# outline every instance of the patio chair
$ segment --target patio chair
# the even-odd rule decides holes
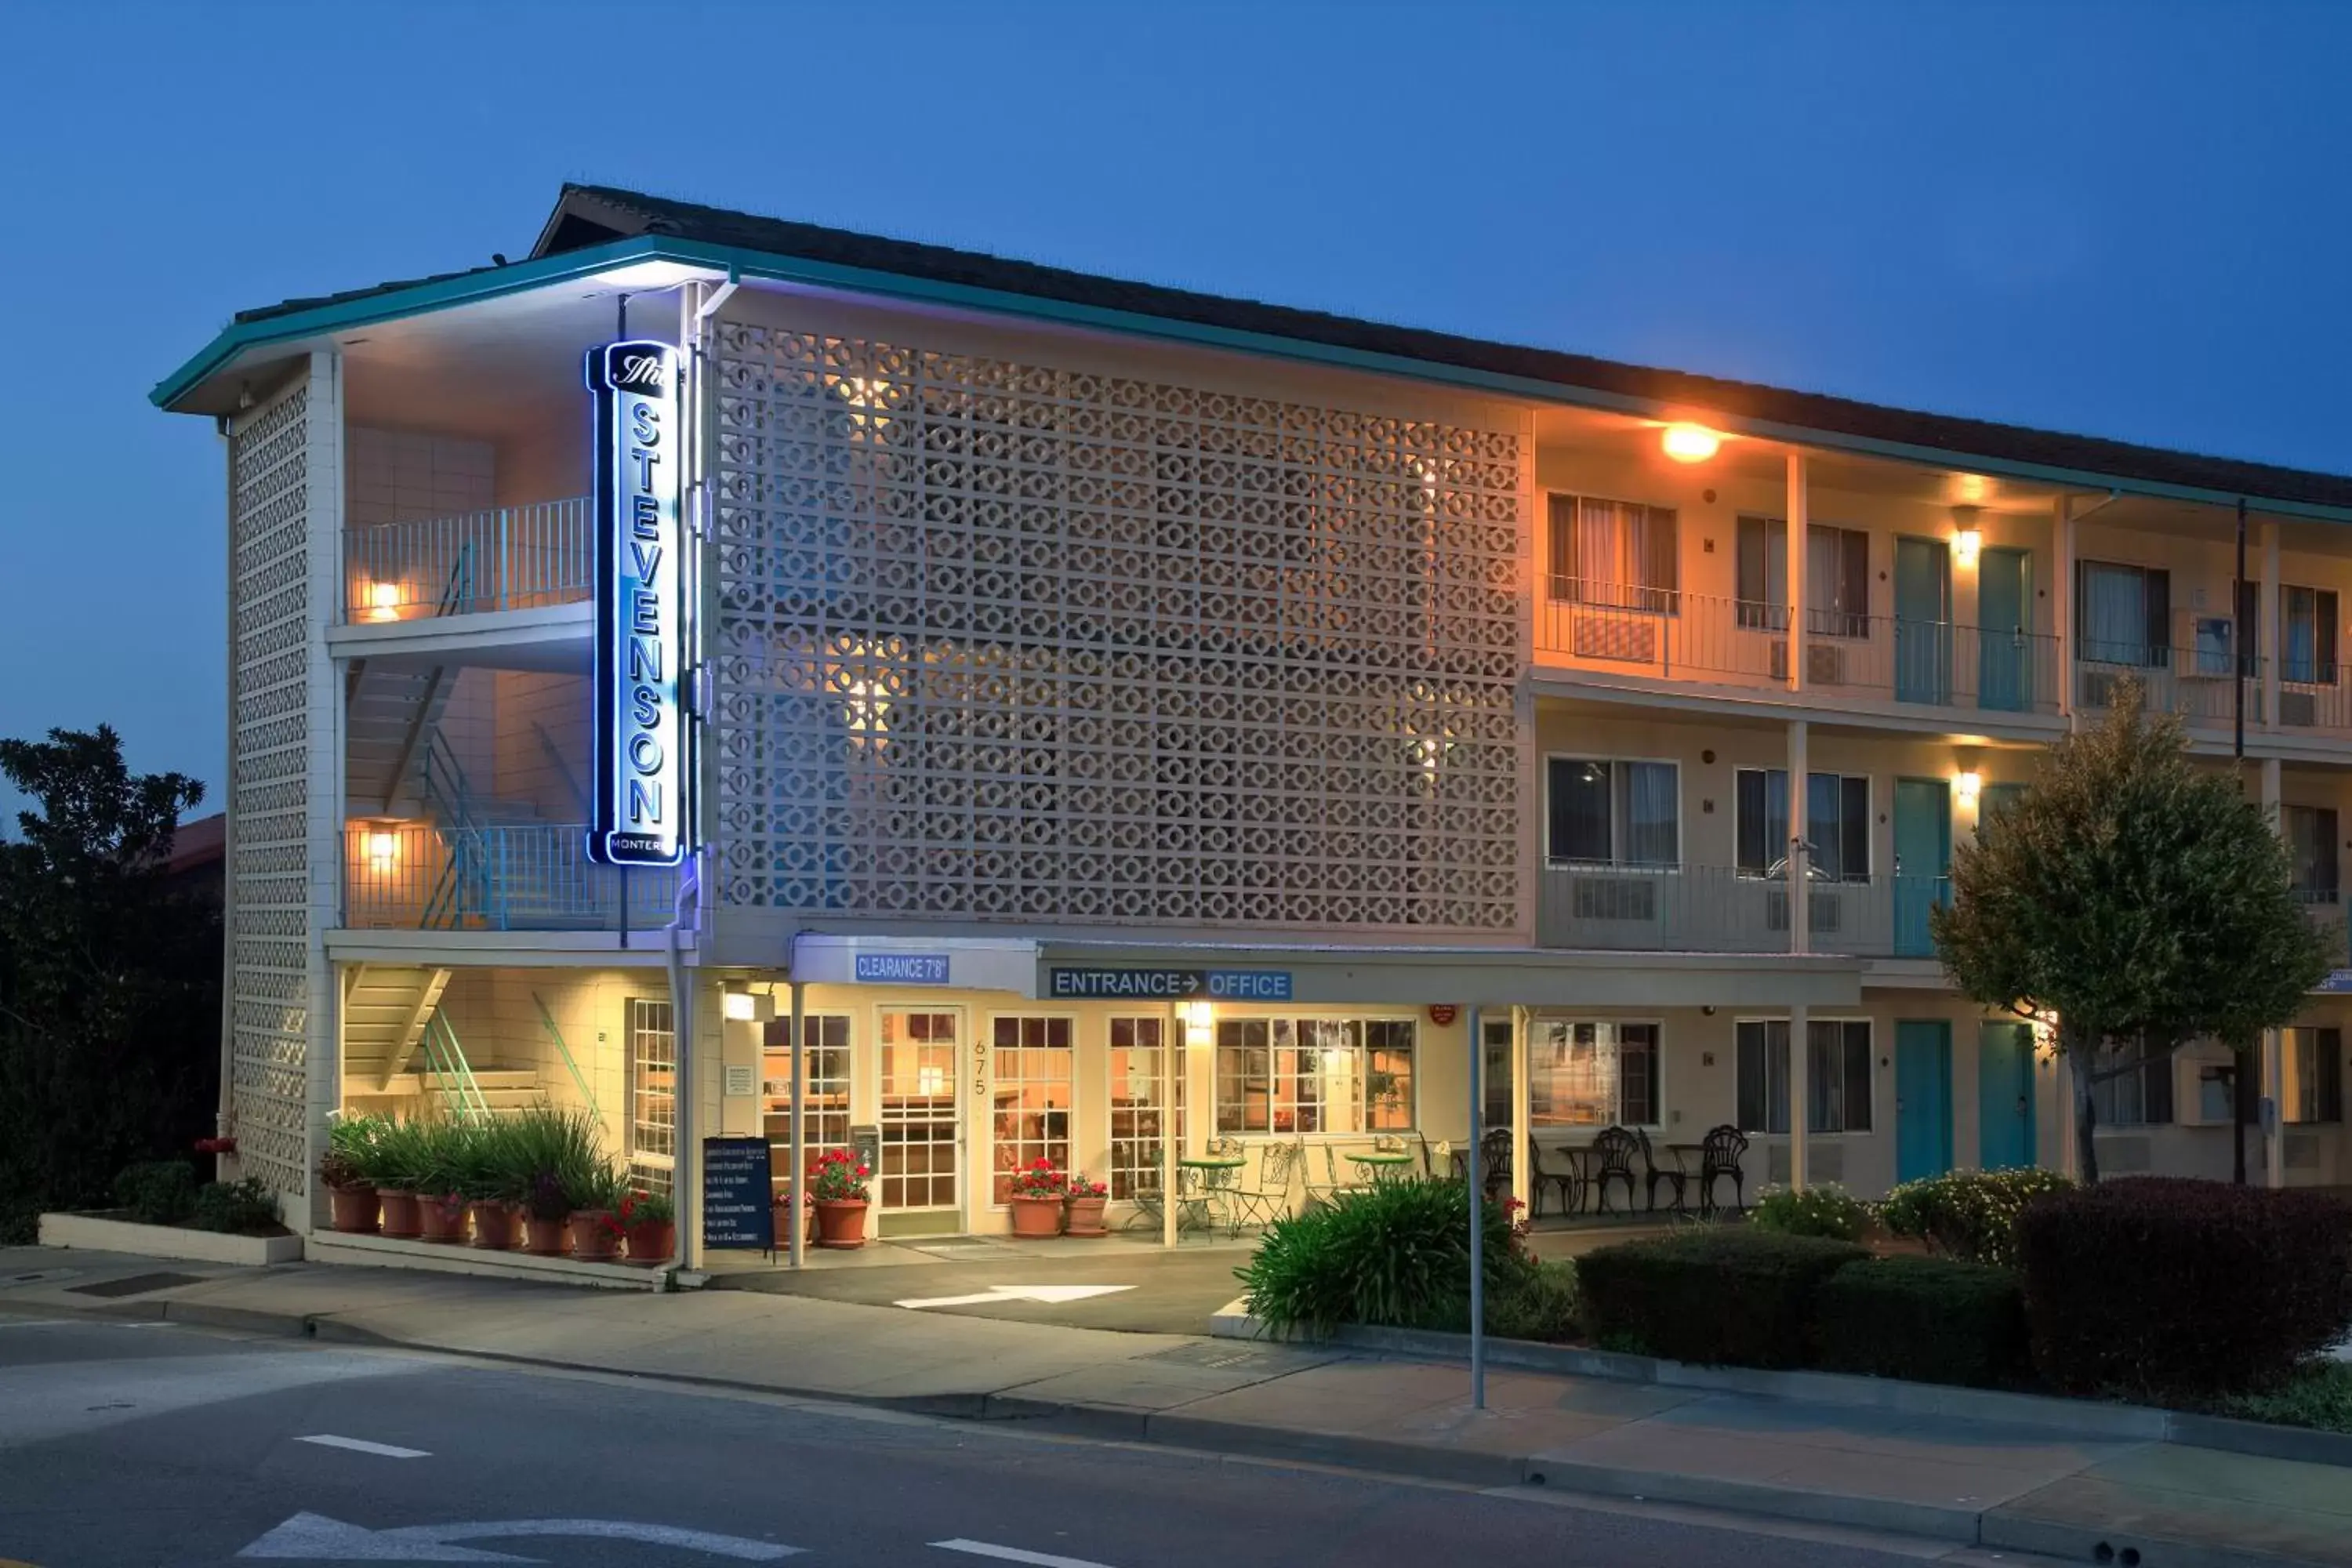
[[[1596,1136],[1591,1148],[1591,1180],[1597,1193],[1597,1212],[1607,1213],[1610,1183],[1622,1181],[1625,1191],[1625,1209],[1630,1213],[1633,1208],[1634,1183],[1633,1158],[1640,1146],[1633,1134],[1621,1126],[1610,1126]]]
[[[1513,1151],[1516,1138],[1509,1128],[1495,1128],[1483,1134],[1479,1145],[1479,1162],[1481,1184],[1486,1197],[1490,1201],[1511,1187]]]
[[[1237,1179],[1228,1190],[1233,1203],[1232,1227],[1236,1234],[1243,1225],[1265,1225],[1289,1214],[1293,1179],[1302,1162],[1303,1145],[1296,1140],[1263,1143],[1255,1180],[1245,1183]]]
[[[1655,1210],[1657,1189],[1663,1184],[1670,1186],[1672,1191],[1671,1208],[1678,1212],[1686,1206],[1686,1173],[1678,1165],[1672,1164],[1662,1166],[1658,1163],[1647,1131],[1636,1129],[1635,1133],[1646,1172],[1646,1208]]]
[[[1720,1178],[1728,1176],[1734,1183],[1736,1207],[1744,1212],[1744,1172],[1742,1162],[1749,1142],[1736,1127],[1725,1123],[1708,1131],[1703,1141],[1699,1173],[1701,1213],[1709,1215],[1714,1211],[1717,1183]]]
[[[1312,1166],[1302,1158],[1307,1200],[1311,1203],[1333,1204],[1342,1195],[1365,1190],[1370,1184],[1356,1176],[1343,1173],[1339,1163],[1340,1152],[1337,1145],[1327,1143],[1322,1146],[1323,1160],[1326,1180],[1318,1184],[1313,1178]]]
[[[1557,1190],[1560,1212],[1563,1215],[1575,1213],[1581,1201],[1580,1176],[1572,1163],[1565,1171],[1546,1166],[1541,1145],[1530,1141],[1528,1154],[1530,1169],[1530,1218],[1541,1216],[1547,1189]]]

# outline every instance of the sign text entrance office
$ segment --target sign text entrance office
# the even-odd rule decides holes
[[[1049,994],[1056,999],[1192,999],[1269,1002],[1292,1000],[1292,976],[1289,972],[1133,968],[1055,968],[1050,972]]]
[[[686,853],[688,774],[679,681],[685,647],[684,552],[680,517],[684,459],[677,354],[666,343],[629,341],[590,351],[585,372],[595,406],[595,670],[594,779],[588,851],[591,859],[607,865],[670,866]]]

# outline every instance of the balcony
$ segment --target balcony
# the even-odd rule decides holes
[[[1787,879],[1707,867],[1652,868],[1552,865],[1544,869],[1537,926],[1539,946],[1587,950],[1759,953],[1789,952],[1790,900]],[[1948,897],[1948,879],[1941,876],[1886,875],[1850,880],[1815,880],[1809,891],[1810,952],[1859,957],[1933,958],[1927,913]]]
[[[2238,682],[2228,651],[2210,645],[2202,647],[2157,647],[2095,649],[2116,657],[2097,658],[2088,646],[2076,667],[2076,705],[2086,712],[2110,708],[2116,689],[2127,679],[2140,683],[2148,710],[2177,714],[2195,728],[2230,729],[2235,722]],[[2343,680],[2343,670],[2332,661],[2283,659],[2274,721],[2269,726],[2284,732],[2334,736],[2352,735],[2352,690]],[[2244,660],[2244,717],[2249,727],[2265,725],[2264,660],[2251,656]]]
[[[1787,609],[1775,605],[1600,583],[1555,578],[1537,612],[1536,646],[1545,663],[1590,671],[1768,691],[1785,689],[1788,679]],[[1807,615],[1802,686],[1833,699],[1866,698],[1924,708],[2052,715],[2058,711],[2060,662],[2055,637],[2016,628],[1994,631],[1949,622],[1811,610]]]
[[[592,509],[589,498],[575,498],[431,520],[348,529],[343,534],[344,623],[362,625],[538,607],[585,601],[593,590],[593,552],[590,531]]]
[[[541,822],[449,827],[415,821],[353,825],[346,829],[343,870],[343,925],[351,929],[499,931],[628,931],[665,926],[673,919],[678,872],[667,868],[622,871],[587,860],[585,826]]]

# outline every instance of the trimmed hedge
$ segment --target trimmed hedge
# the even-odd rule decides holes
[[[2352,1327],[2352,1205],[2313,1192],[2262,1189],[2178,1177],[2134,1177],[2040,1198],[2023,1210],[2016,1227],[2034,1366],[2047,1383],[2070,1390],[2198,1396],[2257,1390],[2276,1384]]]
[[[1576,1260],[1583,1326],[1596,1344],[1695,1363],[1786,1369],[1806,1364],[1814,1295],[1822,1281],[1869,1255],[1862,1246],[1826,1238],[1783,1235],[1746,1226],[1706,1226],[1601,1248]]]
[[[275,1230],[279,1223],[279,1208],[275,1195],[257,1178],[247,1178],[235,1183],[208,1183],[196,1193],[194,1204],[194,1222],[198,1228],[215,1232],[236,1234],[264,1233]]]
[[[174,1160],[135,1163],[125,1167],[113,1181],[114,1200],[138,1223],[163,1226],[175,1225],[188,1218],[194,1211],[197,1188],[196,1173],[186,1161]]]
[[[2049,1193],[2074,1190],[2074,1181],[2058,1173],[2032,1168],[1996,1171],[1957,1171],[1897,1184],[1878,1205],[1878,1218],[1891,1234],[1925,1241],[1933,1250],[1963,1261],[2016,1268],[2015,1226],[2027,1204]]]
[[[1816,1364],[1824,1370],[1986,1387],[2016,1382],[2028,1371],[2028,1340],[2021,1283],[2011,1270],[1945,1258],[1899,1256],[1874,1259],[1839,1270],[1822,1282],[1813,1300]]]

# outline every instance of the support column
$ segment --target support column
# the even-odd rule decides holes
[[[1810,898],[1807,879],[1810,867],[1809,782],[1809,721],[1794,719],[1788,727],[1786,875],[1788,882],[1790,952],[1800,956],[1810,952]]]
[[[2260,679],[2260,721],[2265,731],[2280,729],[2279,692],[2283,640],[2280,547],[2280,526],[2275,521],[2264,520],[2260,523],[2262,563],[2255,601],[2256,633]]]
[[[2054,502],[2053,533],[2055,579],[2052,586],[2053,618],[2058,663],[2057,682],[2058,712],[2071,721],[2075,710],[2076,697],[2074,600],[2076,528],[2070,497],[2061,494]]]
[[[2264,1184],[2274,1189],[2284,1185],[2283,1121],[2283,1036],[2278,1029],[2264,1030],[2261,1042],[2260,1083],[2262,1110],[2260,1120],[2263,1135]],[[2263,759],[2260,765],[2261,805],[2273,833],[2281,828],[2281,761],[2274,756]],[[2274,557],[2274,526],[2271,544],[2266,550],[2266,563]]]
[[[796,979],[789,983],[790,1011],[789,1034],[792,1075],[789,1125],[791,1206],[787,1211],[789,1266],[796,1270],[803,1266],[804,1237],[813,1215],[806,1190],[805,1123],[805,1024],[803,983]]]
[[[1806,569],[1809,521],[1808,473],[1806,454],[1792,449],[1786,457],[1786,535],[1785,569],[1788,623],[1786,636],[1788,689],[1794,693],[1804,689],[1806,624]]]
[[[1472,1408],[1485,1409],[1485,1352],[1483,1256],[1483,1173],[1480,1168],[1480,1143],[1482,1135],[1484,1051],[1480,1007],[1474,1004],[1466,1009],[1469,1036],[1477,1044],[1469,1056],[1469,1137],[1466,1163],[1469,1230],[1469,1325]]]
[[[1163,1247],[1173,1248],[1178,1241],[1179,1194],[1176,1182],[1179,1133],[1177,1088],[1180,1074],[1189,1067],[1189,1024],[1181,1003],[1170,1003],[1170,1032],[1160,1057],[1160,1174]]]
[[[1801,1004],[1790,1006],[1788,1079],[1789,1099],[1789,1186],[1800,1191],[1808,1185],[1807,1138],[1808,1129],[1810,1051],[1807,1007]]]
[[[1531,1091],[1528,1077],[1528,1009],[1515,1005],[1509,1010],[1510,1028],[1511,1111],[1517,1152],[1512,1169],[1513,1197],[1523,1205],[1530,1205],[1532,1189],[1531,1153],[1533,1140],[1530,1114]],[[1532,1209],[1522,1209],[1531,1217]]]

